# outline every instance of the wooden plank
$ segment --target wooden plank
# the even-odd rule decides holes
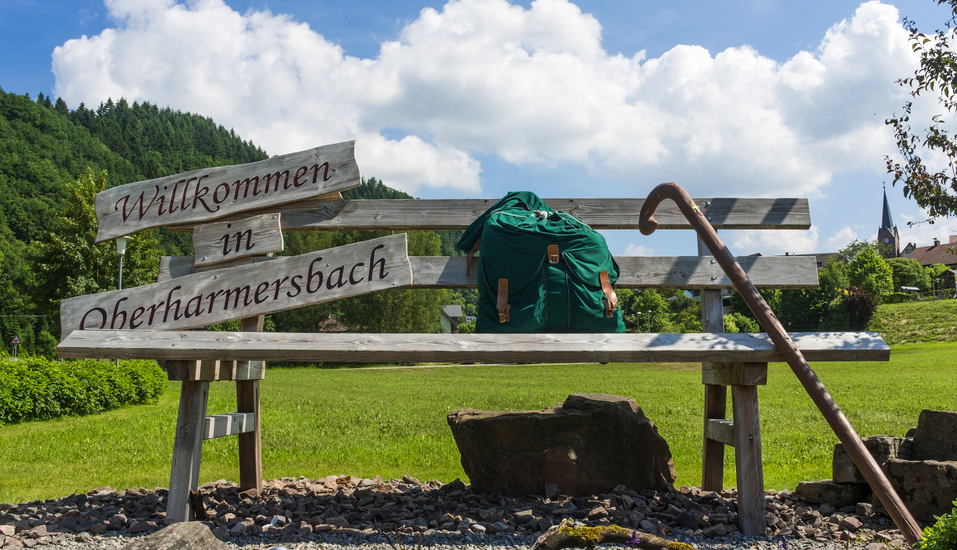
[[[317,197],[357,186],[361,183],[359,171],[354,155],[355,141],[349,141],[315,148],[248,164],[199,169],[172,176],[137,182],[108,189],[97,194],[95,199],[98,227],[96,242],[101,242],[150,228],[188,223],[195,225],[237,214]]]
[[[615,256],[621,272],[616,288],[676,288],[688,290],[733,288],[733,284],[717,264],[712,264],[710,259],[695,256],[649,257]],[[756,287],[764,288],[816,288],[818,284],[818,271],[813,257],[797,256],[748,256],[736,258]],[[413,273],[413,288],[473,288],[477,286],[476,259],[469,276],[466,276],[466,257],[416,257],[409,257]],[[162,257],[158,281],[166,281],[187,275],[210,270],[193,266],[193,257]],[[258,258],[254,261],[268,261],[270,258]]]
[[[271,313],[381,290],[412,286],[412,274],[407,255],[406,234],[398,234],[298,256],[278,258],[267,262],[196,274],[166,282],[68,299],[61,302],[61,330],[64,335],[79,329],[103,328],[140,330],[149,329],[169,330],[201,327],[228,320]]]
[[[757,386],[731,386],[734,426],[734,439],[739,524],[739,528],[745,536],[762,536],[766,534],[765,500],[760,425]]]
[[[721,449],[725,445],[734,447],[735,443],[734,435],[734,424],[733,420],[721,418],[714,418],[705,420],[705,427],[704,434],[706,441],[711,441],[721,444]],[[703,490],[716,490],[714,489],[706,489],[702,486]]]
[[[182,387],[175,434],[166,520],[173,522],[189,521],[193,519],[193,515],[189,500],[191,490],[197,490],[200,468],[204,422],[208,397],[209,382],[183,382]]]
[[[174,257],[162,256],[160,258],[157,280],[158,283],[167,282],[173,279],[198,273],[202,273],[214,270],[220,270],[245,265],[257,264],[280,258],[276,257],[263,255],[257,255],[238,259],[211,266],[194,266],[195,258],[178,256]]]
[[[758,362],[748,363],[710,363],[702,367],[702,384],[727,386],[734,385],[767,385],[768,363]]]
[[[265,214],[239,220],[205,224],[197,227],[193,233],[194,265],[198,267],[216,265],[251,256],[259,256],[283,250],[284,245],[279,214]]]
[[[240,412],[206,416],[205,421],[203,435],[204,440],[246,433],[254,430],[255,422],[255,413],[241,413]]]
[[[212,361],[192,361],[165,361],[165,367],[169,381],[217,381],[260,380],[264,378],[265,371],[262,362]],[[241,367],[238,363],[242,363]]]
[[[455,199],[449,200],[381,199],[379,200],[303,201],[271,209],[283,213],[283,230],[383,230],[464,229],[499,199]],[[811,224],[807,198],[695,198],[695,202],[716,229],[809,229]],[[638,229],[639,214],[644,198],[561,198],[543,200],[554,209],[567,211],[595,229]],[[658,229],[691,229],[690,225],[674,204],[666,201],[657,208],[655,216],[659,224]],[[191,231],[194,223],[170,228],[174,231]]]
[[[254,489],[261,494],[263,486],[262,463],[260,409],[260,386],[258,380],[237,382],[237,411],[254,414],[255,422],[250,432],[238,435],[238,451],[240,475],[240,491]],[[260,315],[242,320],[240,332],[255,333],[263,331],[264,317]],[[242,368],[257,362],[256,361],[239,361]]]
[[[621,333],[599,334],[401,334],[197,332],[84,330],[71,333],[57,348],[62,358],[115,357],[122,359],[168,359],[314,361],[359,362],[575,362],[781,362],[783,358],[765,333],[694,334]],[[890,359],[890,349],[877,333],[855,332],[790,333],[793,342],[809,361],[885,361]]]

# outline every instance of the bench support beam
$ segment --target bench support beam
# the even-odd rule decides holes
[[[194,515],[190,502],[190,492],[198,488],[199,473],[209,387],[209,381],[183,381],[175,434],[167,510],[167,519],[174,522],[182,522],[194,519]]]
[[[736,385],[731,387],[732,392],[737,490],[739,521],[740,531],[747,536],[765,535],[767,531],[765,508],[765,500],[757,386]]]
[[[237,401],[237,412],[254,413],[254,425],[252,431],[238,434],[238,447],[240,478],[240,491],[254,489],[260,494],[263,487],[261,442],[260,397],[259,380],[236,381]],[[243,319],[241,325],[241,332],[262,332],[264,316],[257,316]],[[239,361],[240,370],[248,368],[250,361]],[[262,372],[265,365],[260,362]]]

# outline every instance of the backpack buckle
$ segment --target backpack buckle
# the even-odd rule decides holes
[[[550,264],[557,264],[559,261],[559,248],[557,244],[552,244],[547,247],[548,260]]]
[[[611,284],[607,271],[602,271],[599,273],[600,285],[605,296],[603,299],[606,318],[612,318],[615,314],[618,308],[618,301],[617,296]]]
[[[509,320],[509,312],[510,306],[508,303],[508,280],[504,278],[498,280],[498,289],[496,306],[498,311],[499,323],[507,323]]]

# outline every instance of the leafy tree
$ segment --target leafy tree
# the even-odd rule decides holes
[[[946,128],[945,114],[936,114],[920,125],[927,126],[926,130],[913,130],[910,121],[913,103],[909,101],[904,105],[902,116],[895,115],[884,122],[894,129],[897,148],[904,162],[885,157],[888,174],[894,174],[893,184],[901,182],[904,196],[913,199],[933,217],[937,217],[957,213],[957,140]],[[919,57],[919,66],[912,77],[902,78],[896,82],[903,87],[909,88],[911,96],[917,97],[926,92],[935,94],[945,113],[949,114],[957,111],[957,57],[949,45],[957,29],[957,0],[937,0],[938,5],[950,5],[951,15],[944,27],[929,35],[920,32],[914,22],[905,18],[904,25],[910,34],[909,39],[913,50]],[[929,157],[943,156],[947,159],[945,167],[936,170],[928,166],[921,154],[922,150],[927,151]]]
[[[90,171],[68,187],[69,199],[57,210],[53,229],[35,248],[37,283],[32,291],[39,309],[45,312],[56,312],[60,299],[117,289],[119,257],[113,241],[94,244],[97,227],[94,196],[106,187],[107,177],[105,171],[96,176]],[[150,231],[132,235],[124,259],[124,288],[155,282],[160,254]]]
[[[885,261],[891,267],[892,273],[894,290],[898,291],[904,286],[915,287],[919,288],[921,292],[931,292],[932,286],[931,271],[923,267],[920,263],[915,260],[904,258],[893,258]]]
[[[874,294],[865,289],[852,286],[844,293],[841,299],[843,306],[847,312],[849,327],[852,330],[864,330],[878,308],[879,303]]]
[[[848,265],[847,272],[848,281],[852,285],[868,291],[878,297],[886,296],[893,292],[893,273],[891,268],[881,256],[871,247],[866,247],[861,250]]]

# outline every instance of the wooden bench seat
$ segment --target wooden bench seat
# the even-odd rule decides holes
[[[66,358],[99,356],[126,359],[150,359],[162,356],[165,360],[387,362],[485,362],[489,363],[554,362],[779,362],[785,360],[765,333],[737,333],[509,334],[399,334],[140,331],[83,330],[73,332],[58,346],[60,356]],[[809,361],[888,361],[891,350],[878,334],[863,332],[817,333],[792,333],[791,338]]]

